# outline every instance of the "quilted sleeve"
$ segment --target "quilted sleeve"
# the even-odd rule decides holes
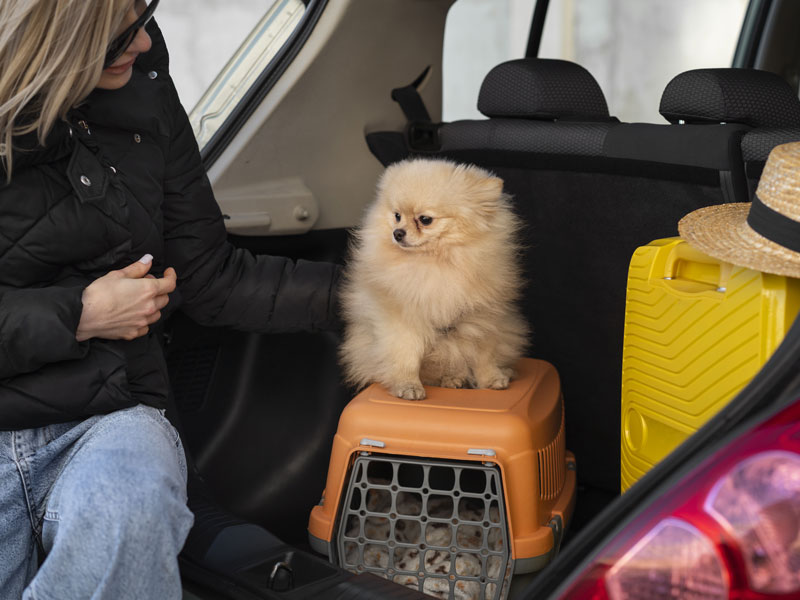
[[[82,288],[69,288],[49,287],[47,288],[15,289],[0,291],[0,379],[34,371],[47,364],[66,360],[82,358],[88,350],[88,343],[78,343],[75,336],[82,310]]]
[[[165,265],[176,268],[184,313],[203,325],[228,326],[243,330],[262,332],[312,331],[338,328],[335,295],[340,267],[331,263],[289,260],[283,257],[257,255],[228,244],[222,216],[205,173],[191,125],[172,88],[172,131],[164,187],[165,195],[163,204],[166,248]]]

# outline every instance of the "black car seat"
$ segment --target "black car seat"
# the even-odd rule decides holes
[[[660,107],[661,114],[673,123],[682,120],[687,123],[739,123],[750,127],[741,138],[741,149],[750,198],[754,192],[769,153],[776,145],[800,140],[800,104],[795,90],[781,77],[771,72],[749,69],[718,68],[694,70],[683,73],[672,80],[665,90]]]

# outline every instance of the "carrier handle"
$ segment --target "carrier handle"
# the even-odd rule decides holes
[[[666,259],[662,272],[662,278],[668,286],[678,291],[686,293],[725,292],[730,275],[733,268],[732,264],[712,257],[694,248],[684,241],[680,241],[673,246]]]

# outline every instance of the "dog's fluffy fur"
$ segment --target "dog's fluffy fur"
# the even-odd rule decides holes
[[[513,365],[521,357],[527,341],[528,328],[516,307],[522,281],[517,259],[519,252],[517,237],[520,225],[503,190],[502,180],[477,167],[440,160],[412,159],[389,166],[379,181],[377,197],[355,235],[341,296],[346,328],[341,357],[349,383],[361,387],[379,381],[396,397],[417,400],[425,398],[424,384],[455,388],[470,387],[501,389],[508,387]]]

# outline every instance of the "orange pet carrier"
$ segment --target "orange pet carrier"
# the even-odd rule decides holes
[[[309,523],[310,545],[346,569],[356,572],[371,572],[427,594],[444,598],[495,600],[506,598],[512,574],[533,572],[545,566],[556,553],[574,505],[576,478],[574,457],[566,451],[563,405],[558,374],[548,362],[524,358],[517,367],[518,375],[507,390],[461,390],[427,387],[427,399],[417,402],[399,399],[374,384],[355,397],[343,411],[334,441],[325,491],[321,503],[312,510]]]

